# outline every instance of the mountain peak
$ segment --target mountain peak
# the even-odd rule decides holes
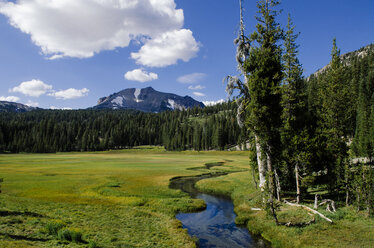
[[[4,101],[0,101],[0,112],[26,112],[34,110],[37,110],[38,108],[28,106],[20,103]]]
[[[204,107],[203,103],[199,102],[188,96],[182,97],[175,94],[170,93],[166,93],[157,91],[151,87],[141,88],[129,88],[113,94],[107,97],[100,98],[97,105],[92,108],[97,109],[133,109],[145,112],[160,112],[170,110],[181,110],[190,108],[198,106],[200,107]]]

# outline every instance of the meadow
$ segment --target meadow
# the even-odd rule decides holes
[[[224,162],[223,166],[211,168],[211,171],[233,171],[244,170],[248,163],[246,153],[236,152],[168,152],[160,148],[141,149],[101,152],[42,154],[0,154],[0,178],[4,179],[0,196],[0,247],[195,247],[195,242],[181,226],[180,222],[175,219],[175,214],[181,211],[186,212],[204,208],[204,201],[191,199],[185,193],[168,188],[170,179],[177,176],[199,175],[208,171],[204,165],[208,163]]]
[[[246,225],[251,232],[272,241],[272,247],[374,247],[374,221],[365,217],[363,213],[358,213],[353,209],[340,206],[335,214],[318,209],[333,220],[335,224],[330,224],[320,218],[316,218],[316,223],[303,228],[276,226],[271,218],[266,215],[265,211],[253,211],[252,207],[261,207],[261,194],[255,187],[249,168],[247,152],[221,152],[217,151],[201,152],[168,152],[161,148],[144,147],[140,149],[100,152],[41,154],[0,154],[0,177],[5,181],[1,183],[0,204],[0,247],[182,247],[195,247],[194,238],[190,237],[175,217],[175,213],[192,211],[204,208],[204,201],[191,198],[181,191],[168,188],[171,178],[182,176],[189,176],[219,172],[236,172],[223,176],[199,181],[197,185],[202,191],[231,196],[234,202],[238,224]],[[302,222],[313,218],[305,211],[281,204],[278,213],[280,221]],[[205,163],[218,165],[207,169]]]

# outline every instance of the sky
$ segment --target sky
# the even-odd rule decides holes
[[[82,109],[94,106],[99,98],[127,88],[142,88],[150,86],[159,91],[177,94],[183,96],[188,95],[199,101],[208,102],[215,102],[226,98],[225,86],[222,82],[225,76],[238,74],[235,58],[236,47],[233,42],[239,32],[239,0],[16,0],[10,1],[0,0],[0,100],[13,101],[43,108],[74,109]],[[304,75],[307,76],[329,63],[333,37],[335,37],[342,54],[361,48],[374,42],[374,1],[370,0],[282,0],[279,9],[284,9],[277,21],[285,27],[288,13],[290,13],[299,35],[299,59],[304,68]],[[244,0],[244,20],[247,35],[255,30],[256,0]]]

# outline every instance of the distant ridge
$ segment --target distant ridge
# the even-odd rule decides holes
[[[181,110],[196,107],[204,107],[203,103],[195,100],[189,96],[185,96],[183,97],[175,94],[169,93],[164,93],[155,90],[151,87],[141,89],[133,88],[125,89],[119,92],[113,94],[109,96],[100,98],[97,105],[92,108],[95,109],[132,109],[141,111],[146,112],[160,112],[170,110]]]
[[[10,112],[8,113],[15,112],[27,112],[35,110],[40,110],[40,108],[31,107],[20,103],[4,101],[0,101],[0,112]]]
[[[356,57],[359,59],[364,57],[368,55],[369,51],[374,51],[374,43],[369,45],[368,45],[357,50],[340,55],[340,58],[341,60],[344,64],[349,66],[351,64],[349,64],[352,59]],[[330,66],[330,64],[327,65],[313,73],[308,77],[308,79],[312,76],[317,76],[325,72]]]

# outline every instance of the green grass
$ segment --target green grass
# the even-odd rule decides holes
[[[0,178],[4,178],[0,200],[0,247],[132,247],[195,247],[193,240],[181,226],[180,222],[175,219],[175,214],[181,211],[190,211],[201,208],[205,203],[201,200],[190,199],[185,193],[168,188],[170,178],[178,176],[196,175],[208,172],[203,167],[208,163],[226,162],[220,166],[211,168],[215,171],[237,171],[247,168],[247,157],[245,153],[237,152],[167,152],[155,146],[130,150],[82,153],[34,154],[0,154]],[[190,170],[195,167],[200,169]]]
[[[374,220],[366,218],[364,214],[356,213],[354,209],[344,207],[337,210],[337,213],[331,214],[321,209],[318,210],[334,221],[332,225],[320,218],[316,216],[316,223],[303,228],[276,226],[272,218],[267,216],[264,211],[252,211],[252,207],[261,207],[261,195],[256,189],[249,172],[241,172],[232,174],[222,177],[207,179],[197,183],[198,188],[204,191],[214,193],[228,195],[233,199],[237,215],[236,223],[241,224],[245,224],[251,232],[257,235],[261,235],[272,243],[272,247],[306,247],[310,248],[315,247],[352,247],[367,248],[374,247]],[[313,218],[304,210],[285,205],[281,205],[278,214],[279,221],[284,222],[292,221],[294,223],[306,222]]]
[[[259,192],[255,187],[248,169],[248,154],[244,152],[192,152],[167,152],[158,147],[140,147],[132,150],[82,153],[36,154],[0,154],[0,178],[4,178],[0,200],[0,247],[172,247],[195,247],[195,243],[175,218],[175,214],[182,210],[186,212],[202,208],[205,204],[200,200],[190,199],[185,193],[168,188],[170,178],[181,176],[189,176],[207,173],[206,164],[220,165],[211,168],[211,171],[238,172],[224,176],[199,181],[197,186],[204,191],[231,196],[234,201],[238,224],[245,224],[255,234],[261,235],[272,242],[273,247],[374,247],[374,219],[369,219],[349,208],[339,208],[337,213],[333,215],[320,210],[336,223],[332,225],[317,217],[315,224],[302,228],[291,228],[275,226],[273,220],[262,211],[252,211],[251,207],[260,207],[261,199]],[[308,221],[312,217],[302,210],[281,205],[279,215],[280,221]]]

